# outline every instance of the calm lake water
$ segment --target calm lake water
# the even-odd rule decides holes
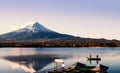
[[[66,68],[71,65],[77,62],[83,63],[89,65],[89,66],[93,66],[97,65],[96,62],[92,62],[92,64],[90,64],[87,60],[87,56],[88,58],[90,54],[94,57],[96,57],[96,55],[100,55],[98,56],[102,59],[101,60],[99,63],[101,64],[109,67],[108,72],[109,73],[120,73],[120,48],[0,48],[0,73],[32,73],[34,72],[48,69],[53,68],[54,64],[53,63],[54,59],[59,58],[64,59]]]

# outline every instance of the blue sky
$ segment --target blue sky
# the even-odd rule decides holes
[[[37,21],[39,22],[48,28],[61,33],[71,34],[72,35],[89,38],[102,38],[115,39],[119,39],[120,41],[120,31],[119,33],[120,25],[120,0],[0,0],[0,34],[1,34],[17,29],[21,26],[22,26],[26,23],[32,21]]]

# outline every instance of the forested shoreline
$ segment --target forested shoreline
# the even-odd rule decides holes
[[[91,40],[92,39],[88,40],[89,39],[85,40],[79,40],[81,39],[77,40],[62,40],[58,39],[60,40],[48,40],[44,41],[46,40],[42,41],[44,40],[40,41],[4,41],[0,42],[0,47],[120,47],[120,42],[115,40],[102,40],[98,39],[98,40],[93,39]]]

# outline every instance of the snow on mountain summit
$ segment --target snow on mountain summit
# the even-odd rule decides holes
[[[48,29],[41,24],[37,22],[31,22],[33,23],[29,23],[25,25],[23,25],[25,26],[20,29],[16,31],[18,32],[22,32],[27,30],[28,31],[36,32],[40,31],[45,32],[52,32],[50,31],[52,30]]]
[[[35,23],[30,23],[26,25],[25,26],[20,28],[17,30],[10,32],[6,33],[2,35],[1,36],[0,40],[9,40],[7,39],[12,40],[21,41],[21,40],[25,41],[23,40],[30,40],[45,39],[53,39],[66,38],[64,39],[69,38],[75,38],[75,37],[70,35],[64,34],[59,33],[48,29],[39,23],[37,22],[33,22]]]
[[[37,22],[33,23],[35,24],[31,24],[26,27],[28,29],[35,31],[52,31],[48,29],[42,25]]]

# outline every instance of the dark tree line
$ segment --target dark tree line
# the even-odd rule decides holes
[[[82,38],[83,39],[59,39],[53,40],[55,39],[51,40],[41,40],[27,41],[8,41],[0,42],[0,47],[120,47],[120,42],[115,40],[111,40],[99,39],[88,39],[90,38],[86,39]]]

